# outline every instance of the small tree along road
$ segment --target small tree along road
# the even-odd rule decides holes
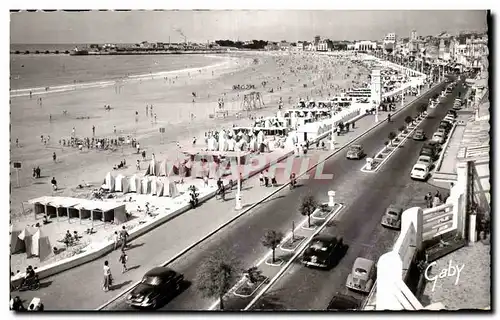
[[[308,227],[310,227],[311,226],[310,221],[310,217],[317,207],[318,206],[318,202],[317,201],[313,195],[308,195],[304,196],[301,202],[299,210],[301,214],[308,217]]]
[[[217,250],[215,253],[204,260],[197,271],[195,281],[196,289],[200,291],[205,297],[218,298],[220,302],[220,310],[224,310],[223,297],[229,290],[236,279],[240,271],[239,262],[226,252],[222,250]]]
[[[262,242],[263,246],[267,248],[272,250],[272,261],[274,264],[275,260],[275,250],[279,244],[280,244],[284,237],[283,233],[281,232],[276,231],[272,230],[268,230],[270,231],[267,231],[262,239]]]

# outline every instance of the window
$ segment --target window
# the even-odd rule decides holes
[[[153,286],[157,286],[161,284],[161,278],[156,276],[152,277],[150,276],[146,276],[142,279],[141,283]]]
[[[361,268],[356,268],[355,271],[357,274],[363,275],[367,274],[367,271]]]

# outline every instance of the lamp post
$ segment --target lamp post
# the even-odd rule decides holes
[[[242,209],[241,196],[241,177],[239,167],[240,169],[240,154],[238,150],[237,161],[238,170],[237,187],[237,188],[235,210],[240,210]]]
[[[334,123],[332,120],[331,136],[330,146],[330,150],[335,150],[335,129],[334,131],[335,127]]]

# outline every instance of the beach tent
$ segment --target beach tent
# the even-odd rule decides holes
[[[155,162],[152,161],[154,160],[151,160],[148,165],[148,167],[145,173],[145,176],[156,175],[156,167]]]
[[[151,187],[151,182],[149,177],[143,177],[141,181],[141,192],[136,192],[139,194],[146,194],[150,193]]]
[[[154,182],[156,186],[156,195],[159,197],[163,195],[164,191],[164,187],[163,178],[157,178],[155,182]]]
[[[32,246],[32,236],[36,231],[34,228],[26,226],[21,232],[18,236],[18,237],[24,244],[24,249],[28,256],[31,256]]]
[[[170,172],[169,171],[167,160],[166,159],[160,162],[159,161],[158,167],[158,171],[157,169],[158,174],[156,175],[161,176],[169,176]]]
[[[156,195],[157,193],[157,185],[156,183],[157,177],[153,176],[154,177],[150,177],[150,192],[148,192],[152,195]]]
[[[128,178],[124,177],[123,177],[121,182],[122,184],[122,191],[124,194],[130,192],[130,180]]]
[[[39,229],[33,234],[32,239],[31,254],[39,257],[41,261],[45,260],[51,254],[52,250],[49,239],[42,230],[41,228],[37,228]]]
[[[126,181],[126,179],[124,175],[120,174],[116,176],[115,181],[115,191],[122,192],[123,190],[123,181]]]
[[[135,174],[129,178],[129,191],[131,192],[135,192],[138,194],[140,194],[141,188],[141,179]]]
[[[10,234],[11,239],[10,242],[10,253],[13,254],[20,252],[24,252],[25,250],[25,246],[24,241],[19,238],[20,233],[21,235],[22,230],[12,230]]]
[[[180,194],[175,183],[176,182],[171,181],[167,178],[162,178],[161,181],[163,184],[163,196],[175,198],[176,197]]]
[[[108,172],[105,179],[105,188],[112,192],[114,191],[115,182],[114,178],[111,173],[112,172]]]

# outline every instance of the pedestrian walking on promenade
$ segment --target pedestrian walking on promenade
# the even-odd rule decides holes
[[[122,265],[122,273],[125,273],[127,271],[127,267],[126,265],[128,258],[127,254],[122,250],[121,254],[119,258],[119,261]]]
[[[391,122],[391,114],[388,114],[387,118],[388,122]]]
[[[94,137],[95,135],[95,127],[93,124],[92,129],[92,133]]]
[[[106,292],[110,290],[110,286],[112,285],[112,276],[111,269],[110,269],[108,261],[106,261],[105,260],[103,269],[104,273],[104,277],[103,290]]]
[[[126,229],[125,230],[125,226],[122,226],[122,230],[120,232],[120,240],[122,241],[121,245],[122,251],[124,251],[127,245],[127,239],[129,236],[129,235]]]
[[[53,156],[51,157],[53,157],[53,161],[56,162],[57,157],[55,152],[53,152]]]
[[[264,184],[264,176],[262,172],[259,174],[259,178],[260,184],[262,187]]]
[[[426,201],[427,208],[432,208],[432,202],[433,198],[431,192],[429,192],[424,196],[424,200]]]
[[[264,174],[264,177],[265,187],[268,187],[269,185],[269,174],[267,169]]]
[[[118,247],[120,240],[120,236],[116,230],[114,233],[113,239],[114,241],[114,249],[115,251]]]

